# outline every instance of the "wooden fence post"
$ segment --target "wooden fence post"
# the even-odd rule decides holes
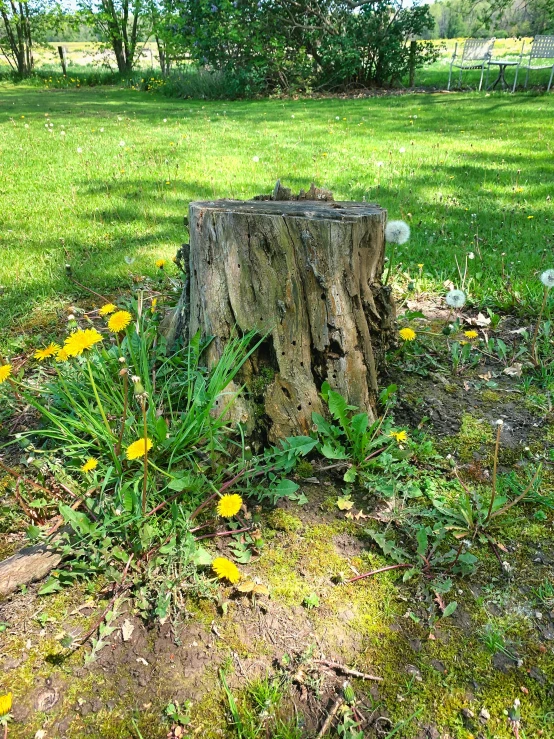
[[[66,55],[66,47],[62,46],[58,46],[57,48],[61,63],[62,69],[64,76],[68,75],[67,74]]]
[[[415,68],[417,45],[417,41],[413,40],[410,42],[409,57],[409,86],[411,89],[414,85],[415,75]]]

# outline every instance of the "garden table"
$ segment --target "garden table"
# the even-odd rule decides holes
[[[497,79],[486,89],[495,89],[499,82],[503,83],[502,84],[502,88],[505,89],[509,87],[506,81],[505,76],[505,71],[507,67],[512,66],[518,66],[518,61],[495,60],[491,60],[488,65],[494,65],[499,67],[499,71]]]

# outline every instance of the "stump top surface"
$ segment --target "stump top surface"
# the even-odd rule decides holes
[[[302,200],[296,201],[274,201],[252,200],[246,201],[222,199],[210,201],[194,201],[190,203],[190,208],[210,211],[225,212],[244,215],[290,217],[299,218],[344,221],[351,221],[366,217],[373,217],[380,216],[386,211],[377,205],[363,202]]]

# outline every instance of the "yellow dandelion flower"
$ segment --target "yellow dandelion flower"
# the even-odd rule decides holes
[[[3,364],[5,365],[0,365],[0,385],[4,382],[9,378],[12,373],[12,365],[10,364]]]
[[[217,509],[219,516],[229,518],[234,516],[240,509],[242,505],[242,499],[240,495],[236,494],[228,494],[222,496],[218,502]]]
[[[113,304],[109,303],[100,308],[99,313],[100,316],[105,316],[115,312],[117,310],[117,306]]]
[[[82,472],[87,473],[94,470],[98,465],[98,460],[94,458],[89,458],[81,468],[80,468]]]
[[[61,348],[57,343],[51,343],[50,345],[42,349],[38,349],[34,354],[34,358],[40,361],[42,361],[47,358],[57,355]]]
[[[154,297],[151,302],[151,312],[154,313],[156,309],[158,300],[156,297]]]
[[[424,266],[424,264],[422,263],[420,263],[417,265],[420,270],[422,270]]]
[[[162,269],[163,269],[166,263],[166,260],[164,259],[158,259],[155,264],[157,268]]]
[[[144,457],[145,451],[145,444],[144,437],[130,444],[126,451],[126,456],[128,460],[133,460],[138,459]],[[152,441],[147,437],[146,446],[148,452],[152,447]]]
[[[405,341],[414,341],[416,338],[416,332],[412,329],[407,327],[402,329],[399,332],[399,336]]]
[[[131,323],[132,317],[130,313],[126,311],[118,311],[112,315],[108,322],[108,328],[112,333],[117,333],[123,330]]]
[[[217,557],[212,563],[212,567],[214,571],[219,579],[226,579],[233,584],[237,583],[241,578],[241,573],[235,564],[226,558],[222,557]]]
[[[467,330],[469,331],[465,331],[464,334],[467,338],[472,339],[474,339],[478,337],[478,332],[474,330]]]
[[[68,360],[69,356],[65,348],[60,348],[56,355],[56,361],[59,362],[64,362]]]
[[[12,705],[12,692],[7,693],[7,694],[0,696],[0,718],[7,716],[11,709]]]
[[[95,344],[103,340],[102,335],[95,329],[85,329],[76,331],[66,338],[64,344],[64,350],[69,357],[74,356],[81,355],[83,351],[91,349]]]
[[[402,442],[407,440],[407,432],[404,430],[397,432],[392,432],[388,435],[393,438],[398,442]]]

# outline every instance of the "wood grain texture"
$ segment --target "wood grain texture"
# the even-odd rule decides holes
[[[46,545],[41,544],[24,548],[0,563],[0,596],[7,596],[13,592],[22,585],[41,580],[60,563],[62,557]]]
[[[265,359],[251,361],[242,379],[255,378],[261,363],[269,361],[276,373],[265,389],[263,402],[270,441],[294,434],[306,434],[310,428],[312,411],[323,412],[319,391],[325,379],[352,404],[374,415],[377,392],[377,372],[395,315],[389,289],[383,287],[380,280],[384,262],[384,231],[387,211],[366,203],[311,201],[244,201],[221,200],[190,203],[189,314],[189,336],[198,331],[215,339],[207,350],[209,364],[216,362],[235,327],[244,332],[255,328],[270,338],[264,346]],[[248,397],[242,399],[241,414],[248,405]]]

